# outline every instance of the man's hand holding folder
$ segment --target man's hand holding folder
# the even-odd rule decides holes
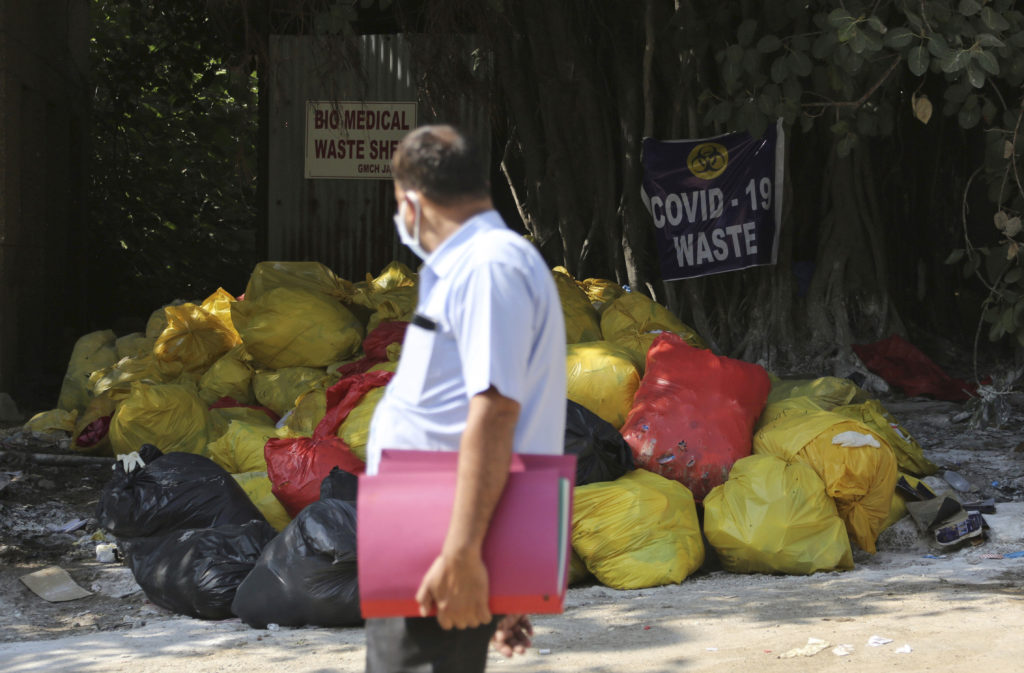
[[[359,566],[361,599],[364,617],[421,616],[420,589],[436,590],[426,581],[443,577],[432,573],[445,541],[453,503],[453,492],[458,455],[453,452],[385,451],[378,475],[361,477],[359,496]],[[514,615],[561,612],[568,581],[569,536],[571,521],[571,488],[575,472],[575,456],[539,456],[516,454],[511,460],[507,482],[485,538],[481,556],[487,570],[488,614]],[[508,640],[513,650],[527,640],[531,631],[528,620],[509,624]],[[431,593],[433,604],[439,608],[438,593]]]

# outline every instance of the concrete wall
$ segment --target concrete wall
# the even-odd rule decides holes
[[[87,85],[89,22],[89,0],[0,0],[0,391],[11,395],[25,414],[55,406],[61,380],[85,308],[79,292],[80,276],[89,261],[79,259],[84,223],[89,99]]]

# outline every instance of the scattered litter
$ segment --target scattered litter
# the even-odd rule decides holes
[[[840,445],[845,447],[854,448],[869,446],[876,448],[880,448],[879,442],[872,436],[854,431],[845,431],[834,436],[832,440],[832,445]]]
[[[890,638],[886,638],[881,636],[876,635],[872,635],[868,641],[868,645],[874,647],[885,645],[894,641]]]
[[[943,559],[947,558],[947,555],[942,555],[926,554],[922,556],[922,558],[931,559]]]
[[[958,473],[947,469],[942,476],[945,481],[957,491],[968,492],[975,490],[973,486],[962,476]]]
[[[837,656],[846,656],[852,653],[854,648],[852,644],[841,644],[832,649],[832,653]]]
[[[642,628],[645,630],[650,630],[652,626],[646,625]]]
[[[713,652],[717,652],[719,648],[715,647],[708,647],[707,646],[706,651]]]
[[[126,567],[114,567],[105,569],[100,577],[89,586],[93,592],[112,598],[122,598],[142,591],[130,569]]]
[[[268,623],[266,627],[268,631],[278,631],[280,630],[280,626],[276,623]]]
[[[117,561],[117,548],[115,544],[105,543],[96,546],[96,561],[103,563],[113,563]]]
[[[897,653],[911,653],[912,649],[909,644],[905,644],[893,651]]]
[[[539,649],[538,652],[541,655],[548,655],[552,652],[551,651],[550,649]]]
[[[1024,557],[1024,551],[1018,551],[1009,553],[1003,555],[1003,558],[1010,559],[1015,558],[1019,558]]]
[[[813,656],[830,646],[828,642],[819,638],[809,637],[806,645],[801,647],[792,649],[778,656],[779,659],[784,658],[807,657]]]
[[[1005,555],[1001,554],[993,554],[987,553],[981,555],[981,558],[986,559],[1003,559]]]
[[[62,525],[52,525],[47,527],[54,532],[67,533],[73,532],[85,526],[88,522],[86,519],[76,518]]]
[[[65,570],[57,566],[52,566],[21,577],[21,581],[34,593],[48,602],[61,602],[79,599],[93,594],[76,583]]]

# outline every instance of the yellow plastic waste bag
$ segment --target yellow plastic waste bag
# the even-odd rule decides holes
[[[366,280],[376,291],[386,291],[401,287],[412,287],[416,286],[418,278],[417,274],[406,265],[398,261],[391,261],[375,279],[367,273]]]
[[[165,362],[157,359],[153,354],[143,356],[125,357],[110,367],[94,372],[90,378],[93,394],[97,396],[109,392],[122,398],[130,393],[132,383],[136,381],[152,383],[169,383],[190,380],[194,381],[198,373],[186,373],[181,362]]]
[[[160,307],[152,312],[147,321],[144,335],[148,338],[157,339],[167,326],[167,319],[165,311],[165,307]]]
[[[567,345],[567,398],[583,406],[618,429],[622,426],[632,406],[634,396],[640,383],[640,375],[629,352],[605,340]]]
[[[552,273],[560,298],[564,319],[567,344],[601,340],[601,332],[598,314],[586,294],[577,285],[574,279],[570,276],[560,267],[556,267]]]
[[[386,387],[382,386],[370,390],[351,411],[346,419],[340,426],[337,435],[341,437],[350,448],[354,454],[364,461],[366,460],[366,449],[369,433],[370,423],[377,405],[385,393]]]
[[[110,439],[115,454],[127,454],[138,450],[142,444],[151,443],[165,453],[177,451],[206,455],[210,438],[211,420],[206,406],[198,397],[193,386],[186,384],[165,384],[151,385],[137,382],[132,384],[131,395],[121,403],[113,417],[110,428]]]
[[[143,357],[152,354],[156,339],[155,337],[148,337],[138,331],[118,338],[116,341],[116,348],[118,360],[128,357]]]
[[[245,302],[259,300],[272,290],[282,287],[301,289],[338,300],[344,300],[352,294],[353,286],[349,281],[341,279],[330,269],[322,263],[313,261],[265,261],[257,264],[254,268],[245,291]]]
[[[572,547],[601,584],[618,589],[637,589],[681,582],[701,566],[705,553],[695,503],[689,490],[680,483],[639,468],[611,482],[599,482],[577,487],[574,496]]]
[[[827,376],[814,379],[794,379],[774,380],[767,402],[757,425],[758,429],[787,413],[811,410],[832,411],[836,406],[861,403],[870,399],[867,393],[857,386],[854,382],[844,378]]]
[[[210,409],[209,414],[215,424],[222,426],[225,433],[231,421],[239,421],[252,426],[265,426],[275,429],[275,422],[264,410],[243,406],[237,407],[221,407]]]
[[[218,359],[229,350],[240,343],[238,335],[232,327],[225,325],[223,321],[196,304],[187,303],[179,306],[172,306],[165,309],[168,325],[157,339],[153,351],[156,358],[164,362],[181,362],[185,371],[203,373]]]
[[[762,428],[753,436],[753,453],[776,456],[788,462],[802,462],[811,466],[825,484],[826,493],[835,500],[840,516],[844,520],[851,538],[865,551],[875,553],[875,542],[889,511],[897,474],[895,455],[885,439],[863,424],[832,412],[818,411],[783,416]],[[846,433],[856,433],[852,439],[863,438],[862,442],[846,441]],[[860,446],[849,446],[845,444],[865,444]]]
[[[848,534],[834,502],[826,493],[823,482],[810,466],[802,463],[789,464],[781,458],[767,455],[752,455],[739,460],[732,466],[727,482],[713,488],[704,499],[704,533],[727,571],[742,573],[768,573],[809,574],[819,571],[853,568],[852,552]]]
[[[201,307],[208,313],[222,322],[225,328],[229,330],[236,335],[236,341],[240,344],[240,337],[237,336],[237,332],[234,328],[231,318],[231,306],[236,300],[234,296],[222,288],[218,289],[201,303]]]
[[[259,471],[231,475],[243,489],[253,503],[272,527],[279,532],[283,530],[292,519],[283,506],[272,493],[273,484],[269,479],[266,471]]]
[[[249,363],[250,359],[243,346],[236,346],[222,356],[203,374],[198,383],[199,396],[207,405],[211,405],[223,397],[230,397],[242,404],[252,404],[255,400],[252,383],[254,374],[252,367]]]
[[[84,411],[92,396],[89,378],[93,372],[113,365],[117,360],[115,332],[109,330],[91,332],[79,338],[75,343],[63,381],[58,400],[57,409]]]
[[[583,289],[594,308],[600,313],[616,299],[626,293],[624,289],[617,283],[611,280],[594,278],[589,278],[582,281],[578,281],[579,286]]]
[[[322,368],[332,362],[343,360],[356,353],[360,347],[364,334],[362,325],[343,305],[325,295],[288,287],[277,287],[253,301],[247,300],[231,304],[232,319],[250,355],[266,368],[277,369],[302,366]]]
[[[919,476],[928,476],[936,473],[939,467],[924,457],[923,448],[896,420],[882,405],[878,400],[869,400],[861,404],[853,404],[834,408],[835,413],[860,421],[882,436],[894,450],[899,469],[904,472]]]
[[[256,399],[260,405],[265,406],[281,416],[295,407],[299,397],[310,390],[321,386],[317,385],[330,378],[323,370],[310,367],[289,367],[281,369],[257,371],[253,378],[253,388]]]
[[[284,430],[292,437],[302,436],[312,437],[313,432],[320,421],[326,414],[326,390],[329,386],[321,384],[316,386],[299,397],[294,408],[284,421]],[[338,381],[335,377],[334,382]]]
[[[232,474],[257,471],[266,471],[267,467],[264,455],[264,447],[268,439],[277,436],[274,426],[264,425],[252,425],[239,421],[231,421],[225,433],[217,439],[209,443],[207,453],[212,460]]]
[[[36,433],[52,434],[59,433],[74,433],[77,420],[79,414],[77,410],[67,411],[60,408],[34,414],[23,426],[25,430]]]
[[[392,321],[411,322],[418,303],[418,291],[416,287],[403,286],[390,290],[377,293],[375,297],[375,310],[369,317],[366,327],[367,335],[383,322]]]
[[[674,332],[684,339],[689,345],[700,348],[707,348],[706,344],[695,331],[672,314],[668,309],[647,297],[638,293],[632,292],[624,294],[605,308],[601,315],[600,327],[604,339],[624,348],[632,354],[634,362],[642,375],[645,369],[647,352],[653,342],[662,331]]]
[[[571,553],[569,571],[569,582],[570,586],[579,584],[591,577],[591,573],[587,569],[585,563],[573,549]]]

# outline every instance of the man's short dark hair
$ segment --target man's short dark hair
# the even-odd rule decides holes
[[[450,125],[421,126],[408,134],[397,146],[392,159],[393,177],[402,189],[420,192],[428,199],[442,205],[447,205],[468,199],[484,198],[489,196],[489,180],[479,151],[474,142],[462,132]]]

